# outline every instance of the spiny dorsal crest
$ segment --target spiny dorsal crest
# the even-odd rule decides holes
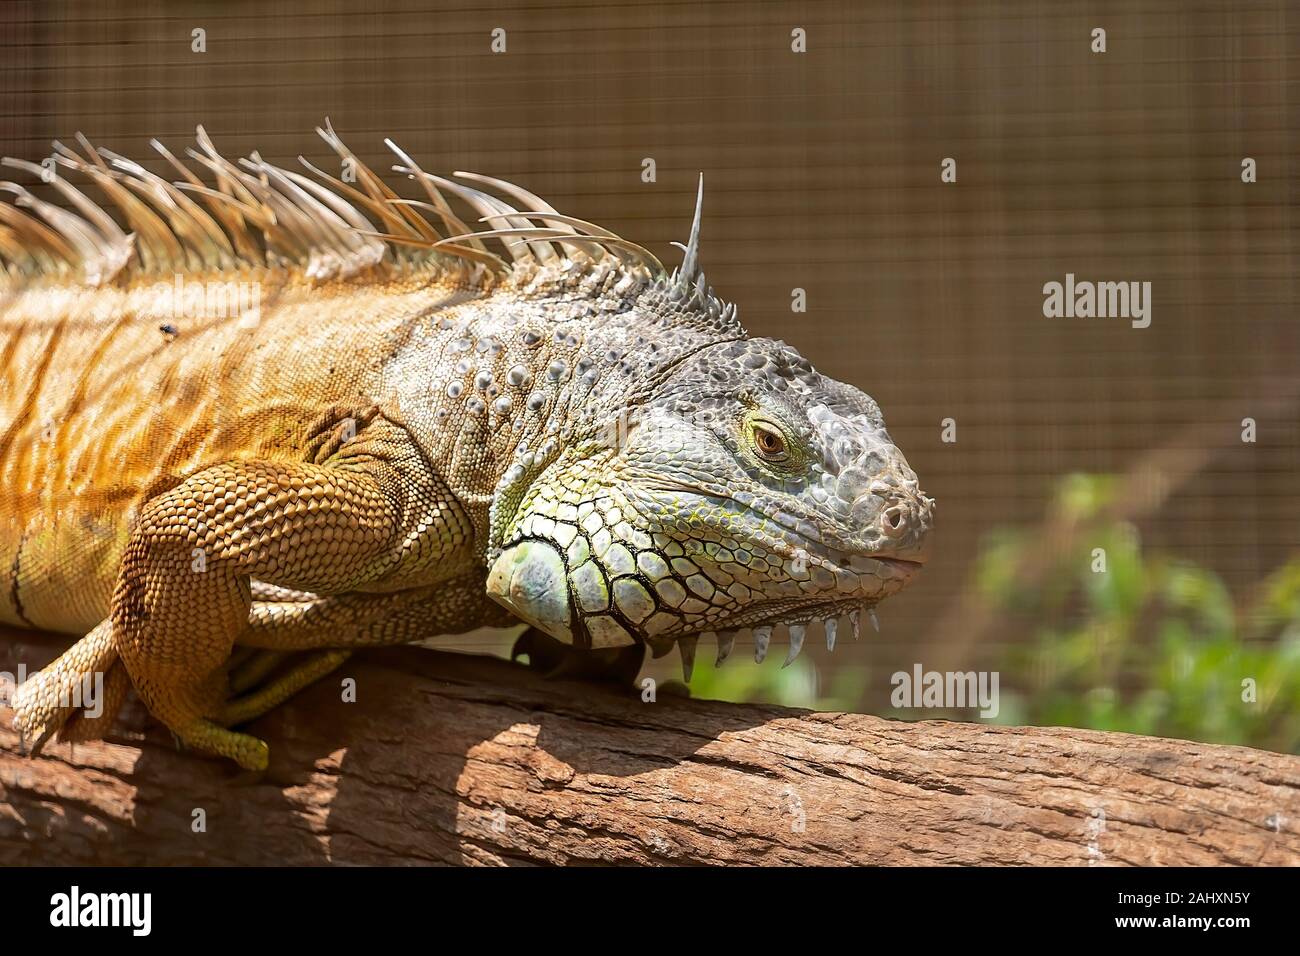
[[[211,177],[208,183],[155,139],[150,144],[181,176],[170,182],[129,159],[77,136],[80,152],[56,141],[51,167],[7,157],[0,162],[46,181],[70,209],[47,201],[17,182],[0,182],[0,191],[12,194],[12,205],[0,201],[0,269],[12,287],[44,280],[100,285],[145,276],[254,268],[296,270],[310,280],[339,278],[381,281],[396,271],[417,268],[457,272],[462,280],[488,288],[500,281],[536,288],[596,273],[598,289],[652,287],[674,308],[698,310],[713,321],[734,322],[735,307],[721,303],[705,282],[698,256],[703,177],[683,266],[670,275],[652,252],[597,225],[560,212],[520,186],[474,173],[456,172],[449,179],[426,172],[392,140],[384,141],[401,162],[391,168],[421,186],[425,199],[402,199],[343,143],[328,122],[316,131],[354,174],[354,185],[298,157],[308,174],[271,165],[255,153],[235,163],[222,156],[201,126],[187,156]],[[70,169],[94,184],[126,223],[125,230],[107,210],[57,172]],[[453,210],[448,195],[467,206],[475,215],[463,217]]]

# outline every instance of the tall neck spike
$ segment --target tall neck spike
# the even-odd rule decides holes
[[[700,173],[695,212],[688,245],[685,248],[685,253],[682,265],[679,271],[679,281],[688,286],[694,282],[699,272],[699,244],[701,224],[703,193],[703,172]]]

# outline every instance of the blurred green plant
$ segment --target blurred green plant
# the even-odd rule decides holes
[[[787,668],[776,666],[742,666],[748,662],[730,663],[723,667],[714,667],[711,661],[702,660],[709,655],[702,650],[690,687],[690,696],[700,699],[722,700],[740,703],[765,703],[785,706],[833,709],[826,694],[819,693],[817,670],[809,660],[798,659]],[[742,656],[753,648],[738,646],[735,651]],[[786,653],[783,646],[773,649],[779,655]]]
[[[1028,618],[1036,634],[1031,644],[1010,649],[1001,665],[1002,707],[998,722],[1075,726],[1243,745],[1285,752],[1300,752],[1300,559],[1273,571],[1239,606],[1215,573],[1165,555],[1143,553],[1135,526],[1109,515],[1117,484],[1109,477],[1073,475],[1063,480],[1056,497],[1053,527],[1069,529],[1058,546],[1043,542],[1041,529],[1002,529],[991,535],[975,569],[976,586],[984,599],[1012,618]],[[1028,587],[1022,583],[1027,562],[1042,562]]]

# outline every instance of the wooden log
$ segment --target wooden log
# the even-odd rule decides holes
[[[658,696],[657,703],[587,685],[549,682],[505,661],[408,648],[369,652],[252,726],[271,745],[272,767],[258,779],[216,760],[177,751],[168,733],[133,703],[108,742],[49,746],[39,758],[21,757],[8,712],[0,714],[0,860],[7,864],[1024,864],[1300,865],[1300,758],[1242,748],[1083,730],[886,719]],[[58,650],[57,638],[10,633],[4,665],[40,666]],[[357,702],[342,703],[340,677],[356,679]]]

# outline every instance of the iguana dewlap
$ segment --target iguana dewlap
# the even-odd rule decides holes
[[[837,623],[904,587],[921,565],[933,510],[867,394],[823,376],[784,342],[749,337],[699,271],[699,205],[682,266],[669,275],[651,253],[509,184],[466,173],[449,180],[428,174],[393,146],[420,200],[401,200],[327,129],[321,133],[342,159],[342,177],[223,159],[201,131],[191,170],[158,146],[180,175],[175,185],[104,149],[56,147],[57,177],[41,185],[42,167],[8,160],[31,184],[0,183],[15,199],[0,211],[0,621],[85,636],[15,693],[16,725],[37,742],[102,737],[129,688],[185,743],[259,769],[268,761],[264,742],[233,729],[340,664],[351,649],[522,621],[579,650],[679,646],[688,671],[700,634],[716,633],[720,660],[748,628],[761,661],[775,625],[787,625],[797,655],[807,622],[822,621],[833,645]],[[73,690],[90,675],[103,675],[102,714],[81,710]],[[241,672],[229,667],[236,646],[307,655],[268,654]],[[112,218],[74,184],[92,183],[116,210]],[[238,696],[276,668],[267,687]]]

